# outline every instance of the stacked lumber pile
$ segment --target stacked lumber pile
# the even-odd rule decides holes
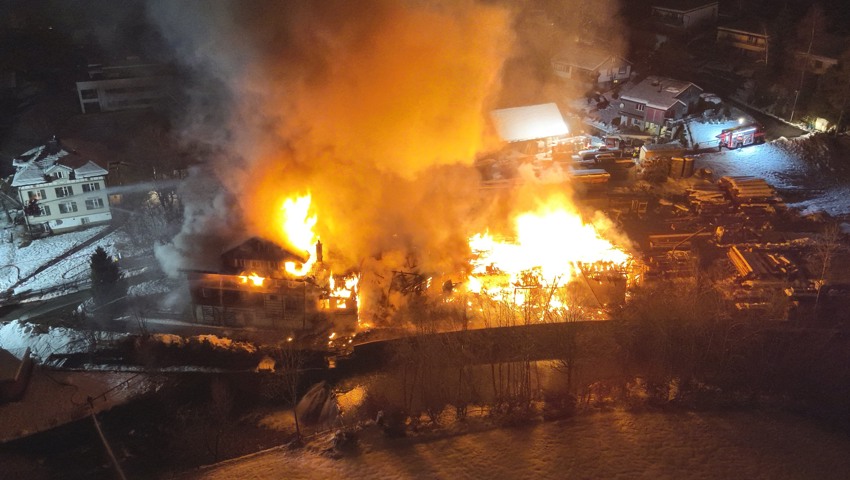
[[[694,258],[690,252],[686,251],[671,251],[663,254],[650,256],[648,260],[649,266],[649,276],[656,278],[685,278],[693,276],[696,267]]]
[[[690,250],[694,242],[698,240],[710,239],[713,233],[702,231],[704,232],[692,233],[662,234],[652,234],[648,236],[649,249],[653,251],[688,250]]]
[[[725,192],[717,184],[706,184],[692,187],[688,189],[688,200],[690,204],[699,215],[715,215],[725,213],[730,211],[734,208]]]
[[[720,184],[729,194],[732,200],[740,209],[743,213],[773,213],[776,207],[784,207],[783,202],[774,189],[764,179],[750,176],[725,176],[720,179]]]
[[[744,250],[739,249],[737,246],[732,246],[728,252],[728,256],[738,272],[741,278],[748,279],[766,281],[787,279],[792,275],[798,272],[797,266],[783,254],[775,252]]]

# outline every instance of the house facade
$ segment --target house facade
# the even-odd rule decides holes
[[[651,17],[654,23],[663,30],[673,32],[686,33],[702,27],[715,24],[718,17],[718,2],[702,0],[670,0],[665,2],[661,2],[651,7]]]
[[[768,63],[769,54],[770,36],[764,26],[754,21],[741,20],[727,25],[717,27],[717,42],[719,46],[724,47],[736,54],[756,61]]]
[[[620,125],[624,127],[635,127],[651,134],[658,134],[669,121],[683,118],[697,106],[702,89],[694,84],[689,82],[654,76],[650,76],[620,94],[619,103]]]
[[[26,223],[31,233],[58,233],[75,230],[111,221],[112,216],[106,190],[106,170],[92,161],[84,159],[79,154],[66,152],[55,137],[45,145],[38,147],[23,154],[13,160],[13,165],[16,169],[11,185],[17,189],[20,201],[24,208]]]
[[[631,75],[631,63],[621,57],[610,53],[604,50],[590,45],[575,44],[566,48],[553,58],[551,62],[555,75],[564,80],[572,80],[590,87],[609,88],[618,83],[628,80]]]
[[[297,276],[287,272],[287,264],[291,263],[300,268],[307,259],[268,240],[254,237],[222,253],[218,272],[188,270],[187,275],[194,319],[199,323],[235,327],[253,327],[274,329],[305,330],[327,323],[347,329],[353,328],[357,321],[357,301],[352,291],[343,296],[325,285],[329,272],[324,271],[322,265],[322,246],[320,242],[316,244],[314,268],[307,275]],[[310,256],[309,252],[304,252],[304,256]]]

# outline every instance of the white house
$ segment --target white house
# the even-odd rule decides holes
[[[68,153],[55,137],[46,144],[33,149],[13,159],[13,165],[16,169],[11,185],[17,188],[19,197],[24,209],[27,226],[31,232],[64,232],[109,222],[112,218],[106,190],[106,170],[92,161],[84,159],[78,153]]]

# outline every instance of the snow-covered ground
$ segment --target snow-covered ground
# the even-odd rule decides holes
[[[747,115],[743,112],[733,108],[731,118],[727,119],[721,118],[698,118],[688,122],[688,130],[690,134],[691,145],[697,145],[701,148],[716,147],[719,142],[717,136],[721,133],[723,129],[733,128],[743,124],[752,122],[752,118]]]
[[[827,171],[818,171],[812,158],[804,158],[806,151],[813,151],[822,156],[834,155],[820,136],[807,134],[792,139],[780,138],[769,143],[712,153],[703,153],[698,156],[696,168],[708,168],[718,177],[726,175],[761,177],[777,188],[787,191],[800,191],[805,199],[788,204],[806,214],[822,211],[835,216],[850,214],[850,181],[836,177]],[[699,144],[700,148],[714,148],[718,143],[716,136],[724,129],[751,122],[752,118],[743,112],[733,108],[729,120],[696,118],[688,123],[692,144]]]
[[[802,419],[785,414],[754,412],[717,413],[629,413],[616,411],[520,428],[506,428],[422,441],[415,438],[387,439],[376,432],[364,432],[360,438],[360,453],[334,460],[312,450],[292,451],[277,449],[184,474],[182,478],[213,479],[303,479],[326,478],[370,479],[439,478],[488,478],[493,479],[526,478],[556,479],[569,478],[674,478],[707,479],[747,478],[752,479],[845,479],[850,471],[850,439],[818,428]]]
[[[105,231],[108,226],[97,226],[84,230],[49,236],[33,240],[25,246],[18,246],[19,240],[10,235],[3,238],[0,244],[0,291],[8,290],[21,279],[30,275],[43,265],[55,259],[61,260],[14,288],[15,294],[45,290],[65,285],[72,286],[76,282],[88,279],[90,272],[89,259],[97,247],[102,247],[111,255],[121,257],[131,257],[145,253],[141,249],[135,247],[124,230],[120,229],[111,232],[101,239],[71,254],[66,253]],[[159,293],[164,291],[162,287],[158,287],[149,282],[146,286],[136,288],[136,295],[144,295],[150,292]],[[37,298],[48,298],[52,295],[48,294]],[[131,272],[125,271],[125,276],[130,276]]]
[[[52,354],[64,354],[84,352],[89,351],[93,340],[100,341],[115,341],[127,335],[110,332],[86,332],[74,329],[61,327],[50,327],[17,320],[0,325],[0,347],[13,353],[20,359],[24,353],[26,348],[30,349],[33,356],[37,362],[42,362]]]
[[[107,226],[99,226],[80,231],[51,236],[34,240],[26,246],[20,247],[6,237],[0,248],[0,290],[5,290],[9,288],[21,278],[26,277],[48,261],[61,255],[83,242],[87,241],[105,230]],[[48,275],[44,272],[39,277],[49,278],[51,284],[62,278],[61,273],[58,279],[54,276],[62,270],[57,268]],[[45,282],[38,282],[35,277],[31,286],[21,286],[22,289],[44,288]]]

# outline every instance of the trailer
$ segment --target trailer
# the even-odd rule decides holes
[[[765,139],[765,133],[763,127],[758,124],[749,124],[731,128],[725,129],[716,137],[719,140],[718,151],[725,147],[729,149],[733,149],[745,146],[764,143]]]

